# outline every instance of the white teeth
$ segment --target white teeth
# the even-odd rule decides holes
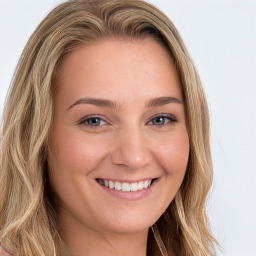
[[[109,184],[108,180],[104,180],[104,184],[107,188]]]
[[[144,182],[142,181],[141,180],[138,184],[138,190],[142,190],[144,187]]]
[[[109,181],[109,186],[108,186],[110,189],[114,189],[115,187],[115,186],[113,181]]]
[[[137,183],[131,183],[131,186],[130,184],[131,191],[137,191],[138,190],[137,187]]]
[[[138,182],[128,183],[126,182],[122,183],[117,181],[105,180],[99,179],[98,182],[102,185],[111,189],[116,189],[114,190],[122,191],[126,192],[133,191],[133,192],[141,190],[146,189],[151,185],[152,181],[153,180],[147,180]]]
[[[149,185],[149,181],[147,180],[143,182],[145,183],[143,185],[145,186],[143,186],[145,190]]]
[[[122,184],[120,182],[116,181],[115,182],[115,189],[117,190],[121,190],[122,188]]]
[[[130,191],[131,189],[129,183],[122,183],[122,191]]]

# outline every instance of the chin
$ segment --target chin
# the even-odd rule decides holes
[[[147,230],[159,219],[163,212],[154,212],[154,210],[138,209],[130,209],[126,210],[122,209],[122,211],[116,212],[109,212],[104,214],[104,219],[100,218],[101,226],[98,228],[102,228],[106,231],[113,232],[111,233],[126,234],[139,233],[144,231]]]

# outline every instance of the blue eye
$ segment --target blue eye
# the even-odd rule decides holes
[[[80,124],[84,124],[88,126],[94,127],[98,127],[104,125],[106,122],[102,119],[98,117],[92,117],[84,119],[83,119],[78,123]]]
[[[102,118],[95,116],[91,116],[93,117],[86,117],[82,119],[79,121],[79,125],[85,125],[92,128],[97,128],[102,126],[106,124],[106,123]],[[171,115],[166,115],[168,116],[163,115],[159,115],[152,119],[151,120],[148,124],[156,126],[162,126],[176,122],[177,122],[177,119]]]
[[[162,116],[158,116],[152,119],[149,123],[154,125],[157,126],[162,126],[168,124],[166,123],[170,123],[177,122],[177,121],[174,117],[170,115],[166,116],[160,115]]]

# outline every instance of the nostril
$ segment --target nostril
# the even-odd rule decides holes
[[[147,165],[152,161],[152,157],[149,151],[145,150],[140,150],[133,148],[135,149],[130,150],[129,148],[127,149],[126,145],[122,147],[114,152],[113,152],[111,157],[114,164],[122,165],[127,167],[130,169],[136,169],[141,168]]]

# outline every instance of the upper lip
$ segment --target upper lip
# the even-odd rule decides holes
[[[130,180],[132,179],[120,179],[112,178],[114,179],[110,178],[96,178],[96,180],[101,180],[114,181],[112,182],[116,181],[122,183],[134,183],[142,181],[157,179],[159,177],[153,177],[155,178],[149,177],[151,178],[145,178]]]

